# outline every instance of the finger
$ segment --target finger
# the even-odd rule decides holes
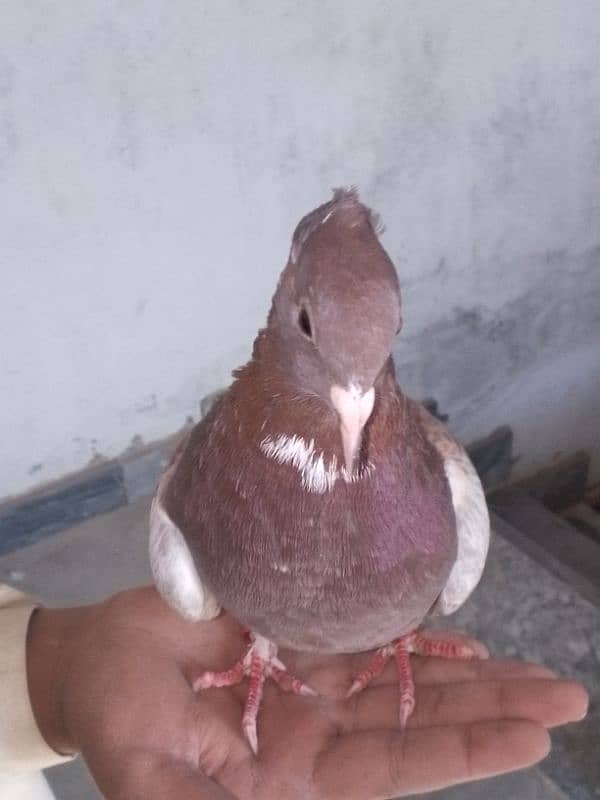
[[[506,681],[482,681],[458,684],[423,686],[417,688],[415,709],[408,722],[409,727],[414,728],[469,723],[488,720],[515,719],[531,720],[549,728],[580,719],[586,714],[588,701],[587,694],[581,685],[575,682],[550,679],[525,678]],[[398,727],[398,690],[390,687],[379,687],[364,690],[340,708],[340,719],[342,730],[352,731]]]
[[[375,797],[383,799],[401,795],[425,792],[526,767],[536,763],[548,754],[550,746],[548,734],[542,726],[528,721],[496,721],[474,723],[469,725],[398,731],[380,731],[347,735],[338,738],[333,746],[321,760],[315,774],[321,794],[329,800],[370,800]]]
[[[524,678],[557,678],[556,673],[542,665],[515,659],[467,660],[451,660],[439,658],[414,656],[411,661],[415,683],[425,685],[442,683],[446,684],[454,682],[459,683],[472,681],[505,680]]]
[[[415,684],[430,684],[460,682],[483,680],[501,680],[526,677],[556,677],[555,673],[544,666],[514,659],[494,659],[450,660],[442,658],[411,656],[411,662]],[[369,658],[369,653],[357,654],[351,657],[316,656],[286,652],[284,663],[293,671],[325,697],[345,697],[354,677],[366,664]],[[370,682],[369,686],[397,686],[397,673],[395,661],[391,658],[383,672]]]
[[[508,680],[528,677],[551,678],[558,677],[555,672],[545,666],[516,659],[490,659],[454,660],[432,657],[411,656],[411,664],[416,685],[429,685],[457,683],[485,680]],[[382,674],[371,681],[370,686],[390,686],[397,685],[398,677],[395,663],[391,660]]]
[[[235,797],[212,780],[187,764],[173,759],[162,754],[143,752],[136,752],[128,755],[121,762],[117,777],[113,772],[106,783],[94,773],[94,777],[107,800],[119,800],[123,798],[130,800],[165,800],[165,798],[177,798],[177,800],[235,800]]]

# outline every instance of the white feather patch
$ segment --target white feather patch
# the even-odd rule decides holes
[[[451,492],[456,521],[458,542],[457,558],[446,584],[436,603],[436,609],[445,615],[453,613],[463,604],[477,585],[482,575],[489,547],[490,525],[486,499],[478,476],[466,453],[460,448],[456,446],[456,452],[444,458],[444,468]]]
[[[336,459],[334,457],[329,467],[325,463],[323,453],[316,454],[314,440],[307,441],[298,435],[289,436],[281,434],[275,437],[267,436],[260,442],[260,448],[264,454],[282,464],[289,464],[296,468],[301,474],[303,487],[309,491],[319,493],[323,493],[331,489],[337,480],[338,474]]]
[[[352,483],[371,471],[372,465],[368,464],[361,472],[349,476],[344,467],[338,468],[336,456],[333,456],[327,465],[323,453],[316,450],[314,439],[308,441],[297,435],[290,435],[281,434],[274,437],[268,436],[261,441],[260,448],[266,456],[282,464],[289,464],[297,469],[301,473],[302,485],[307,491],[318,493],[324,493],[331,490],[339,478]]]
[[[162,496],[176,465],[172,464],[162,477],[151,506],[149,549],[151,569],[156,587],[167,603],[185,618],[194,621],[212,619],[218,615],[220,608],[214,596],[201,582],[188,546],[181,532],[168,515],[162,505]]]

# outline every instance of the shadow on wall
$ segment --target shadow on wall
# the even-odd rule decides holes
[[[449,314],[411,335],[400,335],[395,352],[398,380],[408,393],[415,396],[433,394],[449,419],[448,424],[465,442],[482,436],[499,424],[509,424],[515,433],[516,475],[520,477],[540,468],[558,457],[582,448],[589,449],[592,458],[591,479],[598,479],[600,473],[600,247],[572,257],[565,252],[547,254],[534,263],[524,265],[523,269],[539,275],[539,279],[527,293],[494,312],[481,305],[470,308],[456,308]],[[409,283],[404,292],[410,310],[410,294],[413,287]]]

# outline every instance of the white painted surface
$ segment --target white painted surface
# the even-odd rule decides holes
[[[328,197],[329,187],[356,182],[388,226],[383,240],[397,264],[404,292],[405,331],[398,351],[400,375],[415,394],[434,394],[463,435],[507,422],[515,424],[523,469],[547,458],[556,448],[590,442],[598,395],[600,323],[600,242],[598,176],[600,165],[600,10],[596,2],[478,0],[399,2],[336,0],[252,3],[157,0],[89,3],[22,0],[4,5],[0,30],[0,399],[0,496],[17,493],[86,465],[95,453],[117,456],[137,434],[147,441],[172,433],[190,415],[197,417],[200,396],[226,382],[231,368],[246,358],[288,252],[291,230],[303,213]],[[572,395],[562,389],[559,350],[573,374],[578,420],[572,424]],[[585,375],[569,354],[587,352]]]

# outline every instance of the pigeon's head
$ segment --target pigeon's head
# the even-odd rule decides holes
[[[288,373],[298,391],[321,396],[338,414],[347,472],[351,474],[361,441],[363,428],[373,409],[378,378],[383,372],[390,357],[393,340],[401,325],[399,284],[393,264],[379,241],[376,217],[361,203],[355,190],[336,190],[332,200],[305,216],[295,230],[289,259],[274,297],[267,332],[279,340],[284,360],[282,366]]]

